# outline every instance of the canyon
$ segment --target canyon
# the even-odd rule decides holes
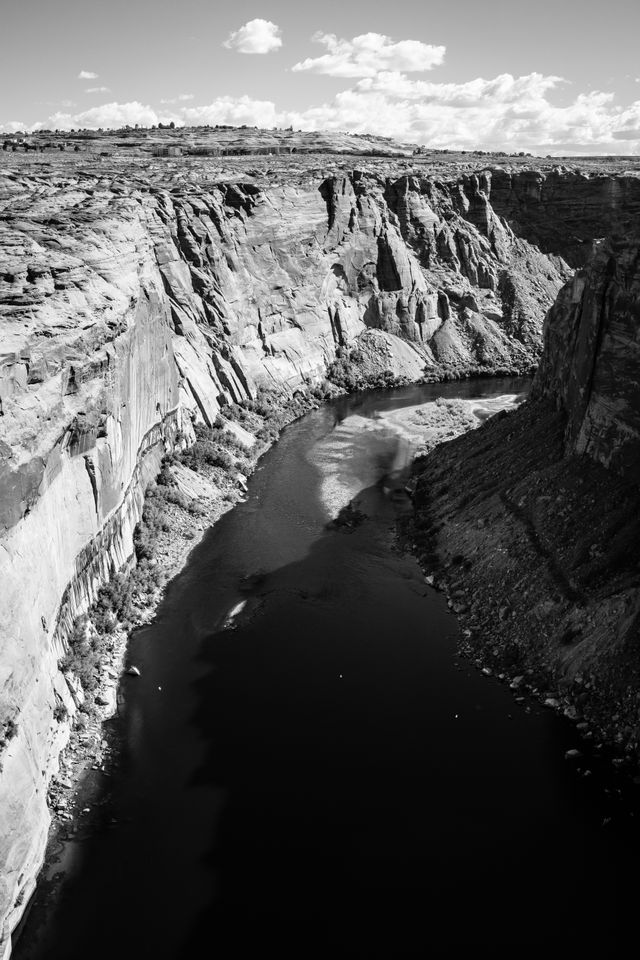
[[[0,173],[0,517],[2,544],[0,559],[0,717],[4,729],[0,777],[0,913],[2,928],[0,955],[9,956],[13,931],[35,886],[50,823],[46,792],[83,696],[72,673],[59,668],[75,623],[91,606],[103,585],[135,562],[134,542],[146,492],[168,454],[189,448],[201,427],[234,429],[232,410],[277,395],[285,405],[312,398],[327,376],[357,386],[537,372],[530,403],[432,452],[420,465],[415,508],[425,562],[440,566],[460,616],[468,620],[469,648],[484,659],[490,642],[492,667],[505,663],[589,710],[604,729],[616,712],[626,752],[636,749],[637,708],[631,660],[640,612],[636,573],[639,400],[637,392],[638,244],[632,237],[640,208],[640,179],[636,173],[538,165],[463,171],[429,168],[429,161],[312,156],[288,162],[226,159],[224,168],[198,158],[158,160],[114,157],[18,158],[11,154]]]

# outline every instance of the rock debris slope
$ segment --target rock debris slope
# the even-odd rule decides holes
[[[558,203],[541,214],[531,199],[530,175],[482,174],[448,182],[415,175],[344,171],[327,176],[307,166],[285,180],[264,174],[216,181],[207,162],[173,165],[63,167],[30,166],[0,175],[0,534],[0,721],[3,725],[0,782],[0,942],[6,951],[42,861],[49,819],[45,793],[69,726],[58,718],[73,712],[78,692],[57,666],[71,623],[92,602],[101,583],[132,561],[134,528],[140,517],[145,487],[157,472],[163,455],[200,420],[211,425],[223,405],[255,396],[261,388],[292,392],[322,380],[331,361],[358,344],[375,369],[411,379],[530,369],[540,355],[542,318],[568,274],[574,241],[560,246],[541,231]],[[589,218],[608,217],[619,188],[602,189],[599,178],[557,176],[553,190],[577,193],[572,225],[588,210]]]
[[[622,757],[637,757],[640,740],[638,693],[640,686],[640,380],[640,237],[636,234],[600,242],[591,259],[562,289],[545,325],[544,352],[529,401],[513,413],[497,418],[430,455],[421,466],[416,498],[417,520],[424,542],[440,565],[440,574],[467,629],[469,649],[487,666],[522,676],[550,697],[560,695],[570,715],[582,714],[601,735],[615,743]]]

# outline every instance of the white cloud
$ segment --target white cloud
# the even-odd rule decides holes
[[[287,114],[278,113],[274,102],[253,100],[247,96],[237,98],[231,97],[220,97],[207,106],[185,108],[180,112],[185,123],[190,125],[209,124],[254,125],[269,128],[277,125],[279,119]]]
[[[98,74],[91,71],[81,70],[78,75],[78,79],[85,80],[92,80],[98,78]]]
[[[85,88],[85,92],[89,94],[100,93],[105,93],[110,92],[110,88],[106,86],[97,86],[95,87]]]
[[[12,133],[10,134],[26,131],[29,129],[27,125],[19,121],[9,121],[4,124],[0,124],[0,133]]]
[[[177,96],[170,116],[157,113],[153,107],[136,102],[103,104],[81,112],[63,111],[32,127],[58,128],[148,126],[172,120],[178,125],[218,124],[281,127],[318,131],[343,131],[390,136],[409,143],[422,143],[432,147],[458,149],[527,150],[536,153],[615,153],[632,154],[640,152],[640,98],[628,105],[619,104],[612,93],[597,91],[580,92],[566,103],[566,89],[560,106],[555,95],[566,82],[559,77],[532,73],[518,78],[506,73],[490,79],[478,78],[462,83],[435,83],[411,78],[399,71],[386,71],[361,79],[326,102],[297,111],[281,110],[272,100],[257,100],[248,96],[216,98],[211,104],[196,106],[187,101],[188,93]],[[22,123],[14,121],[0,128],[8,132],[26,129]]]
[[[558,107],[549,97],[563,82],[562,78],[534,73],[520,77],[504,74],[491,79],[478,78],[461,84],[413,81],[404,74],[388,72],[360,80],[353,88],[340,92],[329,102],[300,111],[282,111],[271,101],[254,100],[248,97],[222,97],[207,106],[183,108],[179,114],[187,124],[244,124],[268,127],[293,125],[295,129],[335,131],[391,136],[406,142],[423,143],[436,148],[523,150],[542,153],[632,153],[640,149],[640,100],[625,108],[615,103],[613,94],[597,91],[579,94],[568,104]]]
[[[446,51],[445,46],[436,46],[413,40],[395,41],[382,34],[370,32],[355,37],[351,40],[338,39],[334,34],[316,33],[312,39],[326,47],[328,52],[316,58],[308,58],[292,66],[292,71],[307,71],[339,77],[373,77],[380,71],[392,71],[421,72],[429,70],[443,62]]]
[[[262,19],[254,19],[246,23],[236,31],[232,32],[223,44],[227,48],[246,54],[266,54],[282,47],[281,28],[272,22]]]
[[[613,133],[614,139],[618,141],[637,141],[640,145],[640,101],[636,101],[625,110],[621,116],[620,121]]]
[[[190,101],[194,99],[194,95],[190,93],[186,93],[184,94],[180,94],[173,98],[161,99],[160,103],[164,105],[170,105],[178,103]]]
[[[502,74],[490,80],[479,78],[463,83],[436,83],[418,80],[412,80],[398,72],[380,72],[375,77],[362,79],[355,85],[355,90],[362,93],[381,93],[395,98],[445,103],[457,107],[489,106],[498,103],[520,104],[543,100],[548,92],[566,81],[557,76],[545,76],[535,73],[516,78],[509,74]]]
[[[146,106],[136,101],[124,103],[113,102],[94,107],[76,114],[58,112],[49,117],[47,121],[34,125],[34,128],[42,127],[56,129],[87,128],[91,129],[106,128],[117,128],[128,125],[133,126],[137,123],[141,126],[149,126],[156,125],[159,121],[158,116],[151,106]]]

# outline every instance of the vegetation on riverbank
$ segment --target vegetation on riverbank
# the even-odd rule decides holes
[[[213,425],[195,424],[194,441],[189,445],[184,435],[179,435],[176,449],[164,457],[157,479],[146,491],[142,517],[134,532],[135,562],[131,569],[120,571],[102,587],[89,611],[76,622],[68,639],[67,650],[60,662],[61,670],[76,677],[82,687],[82,700],[75,725],[84,729],[88,718],[109,704],[103,687],[113,685],[114,677],[105,670],[118,660],[130,631],[150,619],[160,599],[166,582],[177,570],[203,532],[244,495],[247,478],[253,471],[259,458],[277,438],[282,428],[319,404],[319,398],[336,393],[330,385],[324,388],[298,390],[293,396],[281,392],[260,390],[256,399],[227,406]]]
[[[391,369],[378,370],[370,369],[365,353],[359,348],[348,349],[343,347],[338,349],[335,359],[329,367],[327,373],[327,380],[340,389],[348,393],[370,389],[383,388],[390,389],[408,383],[407,377],[401,377],[394,374]]]

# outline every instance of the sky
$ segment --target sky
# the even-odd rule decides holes
[[[399,0],[384,5],[367,0],[325,0],[321,3],[200,0],[0,0],[0,133],[42,128],[93,128],[175,121],[175,125],[227,123],[378,134],[437,148],[523,150],[538,154],[640,154],[640,0],[462,0],[443,2]]]

